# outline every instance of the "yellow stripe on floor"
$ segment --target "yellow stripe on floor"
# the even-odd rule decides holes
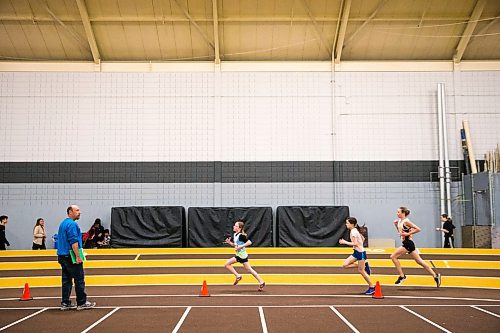
[[[137,285],[141,286],[150,285],[192,285],[201,286],[204,280],[210,285],[231,285],[235,277],[229,274],[153,274],[151,275],[102,275],[86,277],[86,286],[128,286]],[[270,289],[273,284],[282,285],[365,285],[366,283],[359,274],[347,274],[343,275],[333,274],[261,274]],[[500,278],[488,277],[473,277],[445,276],[442,280],[442,287],[488,288],[493,289],[500,289]],[[31,287],[61,287],[61,276],[47,276],[45,277],[18,277],[0,278],[0,288],[22,288],[26,282]],[[408,277],[404,284],[406,286],[432,287],[436,284],[431,276],[416,275]],[[395,275],[377,275],[372,277],[373,281],[378,281],[383,285],[394,285]],[[250,275],[244,274],[241,284],[257,284],[256,280]]]
[[[166,267],[222,267],[227,259],[166,259],[162,260],[87,260],[84,264],[84,268],[143,268]],[[341,267],[345,259],[250,259],[252,266],[261,267]],[[500,261],[448,260],[432,260],[437,268],[474,269],[500,269]],[[28,270],[59,269],[60,265],[55,261],[37,261],[33,262],[0,262],[0,271],[11,270]],[[372,259],[368,261],[372,267],[395,267],[390,259]],[[421,267],[413,260],[406,260],[400,260],[402,267],[414,268]]]
[[[142,248],[110,249],[90,249],[85,251],[92,255],[110,255],[165,254],[227,254],[234,253],[233,249],[228,247],[223,247],[219,248]],[[337,247],[319,248],[274,248],[257,247],[248,249],[249,253],[262,254],[351,254],[353,249],[345,247],[341,248]],[[452,249],[432,248],[420,248],[420,253],[425,254],[456,255],[500,255],[500,249],[481,249],[459,248]],[[56,250],[43,250],[39,251],[25,250],[10,250],[1,252],[0,257],[46,256],[56,256]],[[394,248],[367,248],[367,254],[390,254],[394,252]]]

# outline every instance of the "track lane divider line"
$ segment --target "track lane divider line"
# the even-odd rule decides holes
[[[7,325],[0,328],[0,331],[6,330],[6,329],[11,327],[19,323],[37,315],[49,309],[49,308],[46,307],[34,313],[24,317],[12,323]]]
[[[267,326],[262,306],[260,306],[258,307],[259,311],[259,314],[262,327],[262,332],[264,333],[268,333]]]
[[[177,324],[174,328],[172,332],[173,333],[177,333],[181,327],[183,323],[190,311],[192,307],[191,306],[187,307]]]
[[[103,321],[107,318],[111,316],[114,313],[120,309],[120,307],[116,307],[118,308],[115,308],[107,314],[97,321],[90,326],[86,329],[81,332],[82,333],[86,333]]]
[[[404,306],[399,306],[399,307],[412,314],[430,324],[444,332],[448,333],[452,333],[452,332],[437,324],[423,316],[409,309]]]
[[[335,307],[331,306],[328,307],[344,322],[344,323],[356,333],[360,333],[355,327],[355,326],[350,323]]]
[[[137,255],[134,260],[135,261],[137,261],[141,255],[142,254],[137,254]]]
[[[476,306],[470,306],[475,309],[483,312],[496,317],[499,318],[500,318],[500,315],[497,314],[481,308]]]

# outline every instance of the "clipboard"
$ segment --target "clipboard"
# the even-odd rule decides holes
[[[82,248],[80,248],[78,249],[80,257],[82,260],[82,262],[86,261],[85,254]],[[73,264],[76,264],[76,257],[74,252],[71,248],[70,253],[71,259]]]

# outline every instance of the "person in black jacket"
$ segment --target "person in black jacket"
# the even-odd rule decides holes
[[[0,250],[6,250],[6,245],[9,246],[10,246],[10,244],[6,238],[6,233],[5,226],[8,222],[8,216],[3,215],[1,216],[0,217]]]
[[[455,229],[455,227],[453,224],[452,219],[447,215],[449,214],[442,214],[440,219],[443,223],[442,228],[436,228],[437,231],[440,231],[444,233],[444,248],[454,248],[454,242],[453,229]]]

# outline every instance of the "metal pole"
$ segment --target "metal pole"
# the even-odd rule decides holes
[[[443,96],[441,92],[442,90],[442,83],[438,83],[437,91],[438,105],[438,144],[439,160],[438,175],[439,179],[440,201],[440,215],[446,213],[445,184],[444,160],[443,137],[443,126],[442,107],[443,105],[442,100]],[[441,235],[441,246],[444,246],[444,235]]]
[[[444,156],[445,177],[446,201],[446,212],[448,216],[452,217],[451,202],[451,172],[449,163],[448,146],[447,128],[446,117],[446,110],[445,91],[445,87],[444,83],[441,83],[441,101],[442,105],[441,109],[442,121],[443,146]]]
[[[437,95],[438,99],[438,141],[439,149],[438,147],[439,157],[439,163],[438,174],[440,185],[440,214],[446,214],[445,205],[445,186],[444,163],[443,137],[442,133],[443,129],[442,106],[441,82],[438,85],[438,91]]]

